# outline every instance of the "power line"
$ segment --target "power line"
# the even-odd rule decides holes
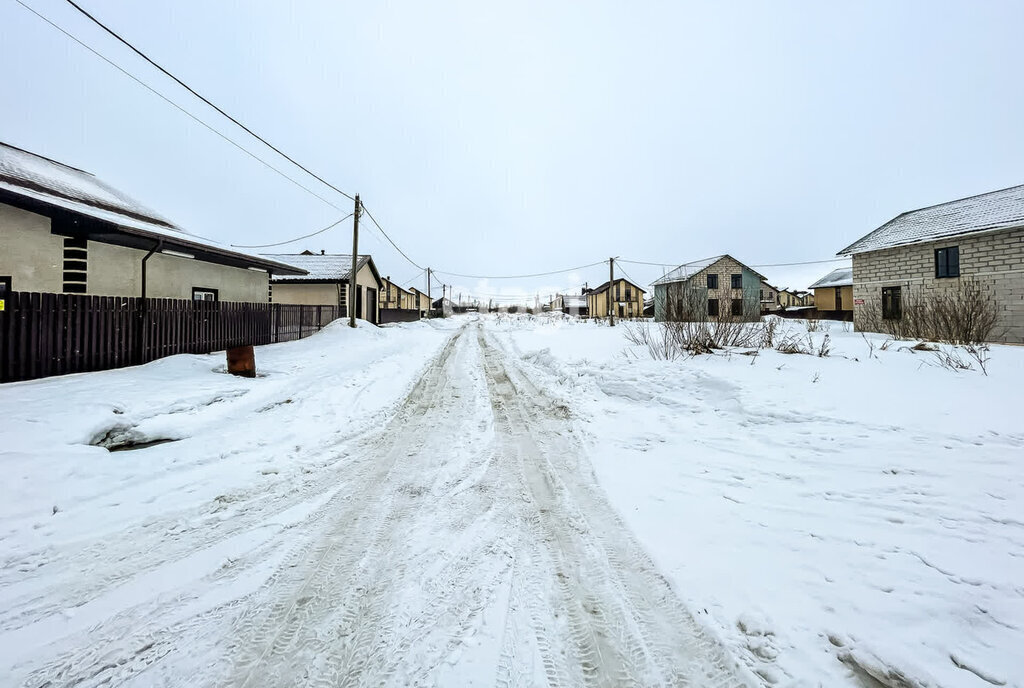
[[[470,275],[433,270],[434,274],[442,274],[454,277],[458,277],[472,279],[522,279],[546,276],[571,272],[588,268],[603,264],[607,261],[599,261],[591,264],[566,269],[540,273],[521,275],[489,276],[485,275]]]
[[[265,248],[279,246],[299,241],[323,233],[344,221],[353,216],[354,212],[319,230],[309,234],[293,239],[281,242],[263,245],[239,245],[233,244],[230,246],[237,248]]]
[[[398,247],[398,246],[385,231],[378,222],[366,206],[362,204],[362,210],[366,212],[367,215],[381,233],[395,249],[400,254],[410,263],[415,267],[421,270],[427,270],[422,266],[421,266],[414,261]]]
[[[422,275],[427,271],[424,269],[422,269],[411,278],[405,281],[400,283],[403,287],[418,279]]]
[[[42,20],[140,85],[161,99],[247,155],[308,193],[338,210],[344,210],[319,194],[299,182],[282,171],[245,148],[173,101],[90,46],[37,11],[22,0],[15,0],[23,7]]]
[[[300,169],[338,193],[346,197],[350,200],[354,200],[353,196],[343,191],[303,165],[232,116],[157,63],[136,47],[72,0],[66,0],[69,4],[105,31],[162,73],[173,80],[226,118]]]

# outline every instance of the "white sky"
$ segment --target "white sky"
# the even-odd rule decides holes
[[[1024,98],[1019,30],[1024,23],[1024,2],[729,2],[457,2],[309,3],[81,0],[83,5],[179,77],[335,185],[361,197],[400,246],[418,263],[443,271],[478,275],[535,274],[613,257],[675,264],[727,252],[750,265],[822,260],[902,211],[1024,182]],[[307,177],[215,114],[59,0],[24,0],[93,47],[343,209],[343,214],[267,170],[56,31],[12,0],[0,2],[0,139],[93,172],[190,231],[230,243],[260,244],[310,233],[346,214],[352,203]],[[440,276],[462,294],[543,294],[608,278],[607,266],[539,279],[488,281]],[[362,250],[373,253],[381,272],[403,282],[417,273],[364,223]],[[839,264],[758,269],[779,286],[804,287]],[[351,250],[350,222],[321,236],[272,251]],[[644,284],[662,274],[658,267],[622,264],[629,276]]]

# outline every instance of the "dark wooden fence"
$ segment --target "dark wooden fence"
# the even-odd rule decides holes
[[[379,314],[380,324],[403,322],[414,322],[421,318],[419,309],[403,309],[387,308],[385,309],[380,309]]]
[[[0,312],[0,382],[26,380],[61,374],[94,371],[144,363],[166,356],[183,353],[207,353],[241,345],[257,345],[296,340],[311,335],[344,313],[338,307],[256,303],[212,302],[171,299],[149,299],[63,294],[16,292],[6,298],[5,310]]]

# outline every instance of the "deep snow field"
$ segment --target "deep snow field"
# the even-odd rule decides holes
[[[977,369],[956,371],[937,365],[936,355],[908,349],[917,342],[894,342],[880,351],[887,338],[873,334],[874,355],[862,335],[837,322],[825,323],[829,331],[810,334],[817,344],[828,333],[834,350],[828,358],[766,351],[753,358],[732,353],[656,362],[624,338],[625,322],[615,326],[550,317],[501,316],[491,325],[572,410],[572,420],[589,435],[591,462],[611,500],[691,608],[709,616],[727,644],[766,684],[789,686],[878,686],[933,686],[1024,686],[1024,347],[992,346],[987,377]],[[780,325],[795,332],[807,331],[801,320]]]
[[[874,353],[861,335],[838,323],[825,324],[834,350],[830,356],[726,353],[658,362],[625,339],[626,328],[551,316],[481,316],[487,340],[567,410],[566,429],[579,441],[604,492],[686,606],[765,686],[1024,687],[1024,347],[993,346],[987,372],[939,367],[936,356],[873,334]],[[57,686],[72,682],[53,658],[64,655],[102,670],[78,685],[117,685],[133,660],[141,670],[173,651],[135,646],[136,636],[111,637],[140,613],[194,615],[253,593],[284,560],[284,549],[267,543],[298,541],[309,516],[337,497],[339,487],[322,485],[324,475],[343,475],[361,436],[387,422],[455,332],[477,315],[352,331],[339,322],[307,340],[257,348],[258,379],[226,376],[222,354],[170,357],[142,367],[0,385],[0,686],[28,684],[49,664]],[[467,669],[454,663],[439,685],[452,685]],[[134,675],[134,685],[151,685],[160,668]],[[477,371],[469,371],[464,387],[486,389]],[[493,674],[479,670],[472,684],[484,686]],[[483,442],[469,436],[453,438],[453,446]],[[491,418],[487,403],[481,408],[466,418]],[[167,441],[133,451],[131,444]],[[781,326],[802,332],[802,321]],[[175,618],[152,622],[174,628]],[[475,344],[463,344],[468,361]]]

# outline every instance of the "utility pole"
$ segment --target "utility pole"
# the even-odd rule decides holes
[[[348,293],[347,306],[349,313],[349,324],[351,328],[356,328],[356,278],[358,267],[358,235],[359,219],[361,211],[361,204],[359,194],[355,194],[354,205],[353,243],[350,276]]]
[[[615,326],[614,313],[614,306],[612,300],[612,294],[614,278],[614,259],[612,256],[609,260],[609,286],[607,294],[607,300],[609,308],[608,312],[609,326]]]
[[[432,305],[431,278],[431,268],[427,267],[427,287],[428,305],[427,316],[428,318],[432,317],[432,311],[433,307]]]

